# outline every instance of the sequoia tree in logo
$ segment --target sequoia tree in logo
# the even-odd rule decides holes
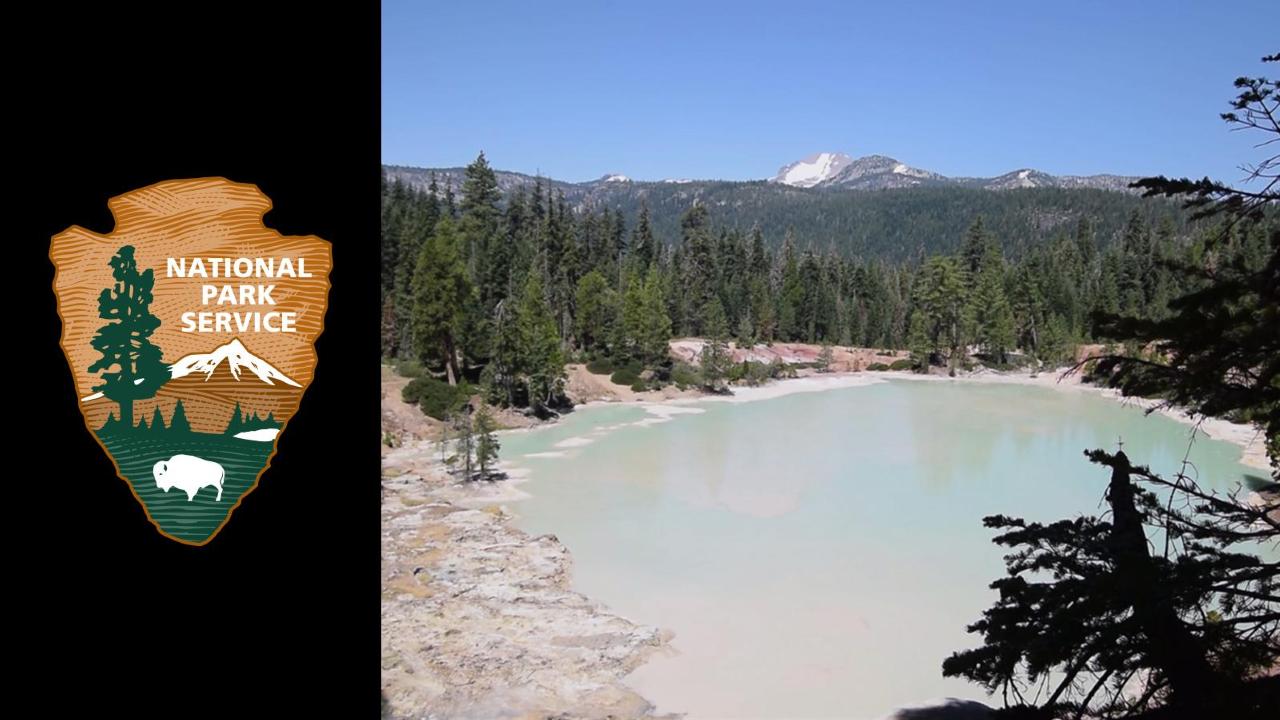
[[[261,223],[271,203],[257,188],[216,178],[159,183],[112,199],[109,204],[116,219],[116,229],[104,236],[75,226],[54,237],[50,255],[57,269],[54,287],[63,324],[62,346],[70,364],[85,422],[160,532],[180,542],[201,546],[214,537],[263,474],[315,368],[314,342],[320,333],[327,299],[330,252],[328,243],[313,236],[283,236]]]

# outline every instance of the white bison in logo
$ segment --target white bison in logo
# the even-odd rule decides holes
[[[178,454],[167,460],[158,461],[153,468],[153,474],[158,488],[166,492],[175,487],[187,493],[189,502],[193,500],[198,491],[204,487],[213,487],[217,489],[216,501],[220,501],[225,476],[224,469],[220,464],[190,455]]]

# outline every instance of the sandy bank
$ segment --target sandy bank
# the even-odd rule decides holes
[[[434,447],[424,444],[391,450],[383,460],[382,551],[382,691],[392,718],[556,717],[593,718],[650,717],[652,706],[620,682],[623,677],[668,640],[664,632],[625,620],[570,588],[572,561],[565,547],[552,535],[533,537],[513,527],[501,503],[520,495],[512,481],[460,483],[443,474],[433,456]]]

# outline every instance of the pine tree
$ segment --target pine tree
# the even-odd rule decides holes
[[[493,320],[493,343],[488,367],[491,398],[508,406],[515,405],[518,377],[521,370],[521,341],[516,298],[509,297],[499,302],[495,309]]]
[[[427,238],[431,236],[442,213],[439,197],[439,188],[436,174],[432,171],[427,191],[423,194],[416,194],[398,202],[411,202],[413,207],[403,213],[404,219],[399,222],[399,255],[396,261],[394,285],[394,328],[397,339],[394,355],[403,357],[413,353],[412,324],[412,310],[414,301],[413,280],[419,255]],[[393,213],[392,218],[399,217]]]
[[[923,308],[916,308],[912,310],[907,341],[913,370],[926,375],[936,353],[936,342],[931,333],[932,324]]]
[[[954,375],[964,356],[970,335],[972,321],[965,286],[965,276],[956,260],[943,256],[938,256],[929,259],[921,270],[913,293],[912,336],[913,355],[927,349],[929,355],[946,353],[950,374]]]
[[[607,350],[607,344],[611,338],[613,320],[617,316],[616,295],[603,274],[597,270],[592,270],[579,280],[575,296],[577,337],[580,346],[589,352]]]
[[[799,339],[801,330],[798,317],[799,307],[803,301],[804,291],[801,281],[793,234],[789,230],[784,237],[776,318],[778,339],[785,341],[793,341]]]
[[[558,331],[545,298],[545,292],[538,273],[532,271],[526,281],[516,316],[517,332],[519,347],[518,353],[520,373],[524,377],[531,406],[540,411],[553,404],[561,393],[564,372]]]
[[[1151,269],[1150,250],[1151,246],[1149,232],[1142,216],[1136,208],[1130,216],[1121,245],[1123,251],[1119,287],[1121,311],[1127,314],[1137,314],[1146,308],[1146,297],[1145,284]]]
[[[966,233],[961,254],[962,261],[962,268],[970,280],[970,288],[976,287],[976,282],[985,267],[994,258],[999,258],[999,250],[990,234],[986,231],[982,216],[978,215]]]
[[[990,265],[980,272],[970,310],[974,319],[974,339],[986,354],[1002,364],[1007,362],[1007,353],[1014,348],[1016,343],[1013,313],[1004,289],[1002,274],[1002,268],[997,265]]]
[[[380,302],[391,296],[394,285],[395,269],[400,256],[400,248],[401,232],[407,205],[406,198],[408,193],[403,183],[398,178],[390,187],[390,199],[383,202],[380,241]],[[387,194],[385,169],[381,179],[385,198]]]
[[[488,479],[491,465],[497,460],[501,444],[495,433],[497,426],[487,406],[481,405],[475,415],[475,452],[476,462],[479,466],[481,479]]]
[[[765,246],[763,233],[758,224],[752,227],[750,251],[749,274],[753,280],[759,280],[767,283],[771,262],[768,251]]]
[[[646,277],[642,292],[641,317],[639,324],[638,342],[641,356],[646,364],[653,365],[666,361],[668,353],[668,341],[671,337],[672,325],[665,309],[665,302],[658,271],[652,268]]]
[[[822,373],[827,373],[832,371],[833,355],[833,348],[830,342],[824,342],[815,363],[817,372]]]
[[[700,367],[705,390],[716,393],[723,392],[725,388],[725,379],[732,361],[727,344],[727,323],[724,310],[718,298],[714,298],[704,307],[702,324],[707,332],[700,355]]]
[[[641,277],[656,260],[656,242],[652,231],[649,208],[647,204],[642,204],[636,226],[633,231],[633,236],[631,242],[631,257],[635,271]]]
[[[506,287],[512,259],[511,246],[503,240],[500,233],[502,216],[499,206],[501,195],[494,172],[482,151],[474,161],[465,168],[460,207],[461,216],[457,225],[460,245],[469,264],[470,277],[479,294],[480,312],[487,316],[496,305]]]
[[[399,335],[396,323],[395,303],[393,297],[389,296],[384,300],[381,322],[381,355],[385,358],[393,357],[396,353],[399,345]]]
[[[666,359],[668,343],[671,333],[671,323],[667,314],[660,285],[658,270],[652,266],[643,281],[636,279],[629,286],[623,300],[621,324],[621,346],[626,355],[646,366],[656,365]]]
[[[475,434],[473,429],[471,411],[470,406],[466,406],[453,417],[452,426],[454,438],[455,454],[450,463],[461,469],[463,480],[468,481],[472,480],[474,476],[473,472],[475,456]]]
[[[686,299],[686,312],[681,313],[682,327],[687,334],[698,334],[706,332],[702,322],[702,311],[716,295],[717,279],[714,245],[710,235],[709,216],[705,205],[696,203],[686,211],[681,220],[683,264],[681,270],[682,297]]]
[[[87,370],[91,373],[101,372],[102,383],[91,388],[118,404],[120,411],[120,423],[123,428],[133,428],[133,401],[151,398],[170,377],[170,372],[162,360],[162,352],[150,339],[161,322],[150,310],[154,280],[153,269],[139,271],[133,246],[121,246],[109,262],[115,284],[100,293],[98,300],[99,317],[110,322],[100,327],[90,342],[93,349],[102,354]]]
[[[1015,274],[1011,304],[1015,319],[1017,344],[1035,354],[1038,350],[1044,323],[1045,303],[1042,291],[1035,272],[1027,266],[1022,266]]]
[[[438,362],[444,366],[449,384],[457,384],[460,374],[456,341],[462,329],[464,311],[473,294],[459,251],[457,234],[453,221],[446,217],[438,223],[433,234],[424,244],[418,259],[414,279],[413,333],[416,353],[425,362]]]
[[[167,429],[165,425],[164,417],[158,405],[154,410],[152,418],[151,427],[152,431],[164,431]]]
[[[558,337],[567,344],[573,332],[573,305],[580,263],[579,252],[573,233],[571,216],[563,192],[557,191],[556,201],[548,213],[545,235],[546,241],[546,287],[548,304],[557,329]]]

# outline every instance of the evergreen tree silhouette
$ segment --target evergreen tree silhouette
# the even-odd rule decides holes
[[[151,342],[150,337],[161,323],[149,310],[154,282],[153,269],[139,271],[132,246],[122,246],[109,262],[113,270],[114,285],[99,294],[99,318],[111,321],[99,328],[90,345],[103,355],[87,369],[91,373],[101,372],[102,384],[91,388],[120,405],[120,426],[127,430],[133,428],[133,401],[152,397],[169,378],[169,371],[163,362],[160,348]]]
[[[178,400],[173,412],[169,427],[169,431],[177,433],[191,433],[191,428],[190,423],[185,413],[185,409],[182,401]]]
[[[154,411],[151,426],[152,431],[162,431],[166,429],[162,413],[159,407],[157,406]]]
[[[241,406],[237,401],[233,411],[232,415],[224,432],[227,435],[233,435],[239,433],[243,429],[244,421]]]

